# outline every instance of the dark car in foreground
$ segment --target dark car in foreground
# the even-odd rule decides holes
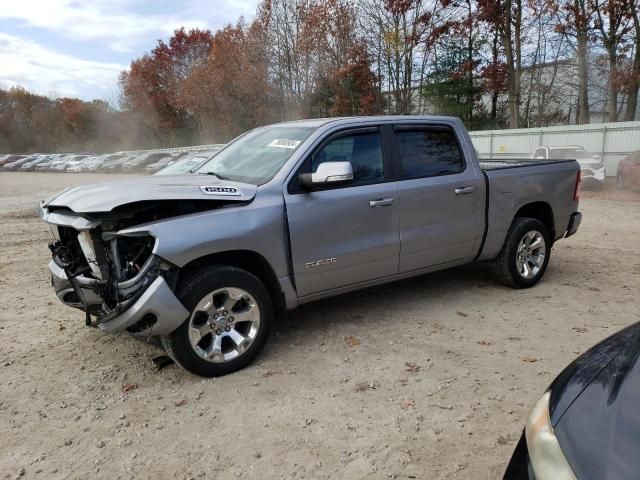
[[[616,183],[619,188],[627,188],[640,189],[640,150],[639,150],[629,155],[619,162],[618,167],[617,179]]]
[[[548,390],[535,404],[526,423],[525,431],[518,444],[504,476],[504,480],[560,480],[569,479],[592,480],[600,479],[637,480],[640,475],[640,323],[636,323],[606,339],[579,357],[555,379]]]

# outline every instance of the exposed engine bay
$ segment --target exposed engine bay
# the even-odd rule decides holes
[[[89,324],[91,315],[95,316],[98,323],[107,321],[117,315],[142,294],[147,286],[161,275],[171,287],[176,283],[178,268],[153,254],[156,240],[151,234],[128,234],[122,232],[128,228],[175,217],[224,207],[229,201],[213,200],[143,201],[120,206],[109,212],[78,214],[65,207],[48,207],[42,211],[43,220],[50,222],[55,240],[49,245],[54,263],[64,271],[72,289],[61,298],[65,303],[85,310]]]

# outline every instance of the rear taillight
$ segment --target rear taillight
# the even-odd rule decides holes
[[[574,201],[578,201],[580,197],[580,190],[581,176],[581,172],[579,169],[576,175],[576,181],[573,195],[573,199]]]

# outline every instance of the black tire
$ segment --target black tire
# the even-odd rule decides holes
[[[509,287],[518,289],[531,287],[538,283],[546,271],[550,257],[551,251],[551,241],[550,234],[544,224],[540,221],[536,219],[524,217],[516,217],[513,222],[508,233],[502,250],[497,258],[493,261],[493,271],[497,281]],[[546,252],[543,262],[536,274],[528,279],[519,272],[517,262],[519,244],[528,233],[534,231],[539,232],[544,239]]]
[[[262,349],[268,338],[274,319],[274,314],[271,298],[264,284],[254,275],[242,269],[230,266],[216,265],[202,268],[193,272],[180,282],[177,293],[178,297],[186,308],[190,311],[190,317],[171,334],[162,338],[162,345],[170,357],[179,365],[193,374],[205,377],[215,377],[225,375],[240,370],[252,362]],[[236,288],[244,290],[254,298],[259,309],[260,315],[260,322],[257,333],[251,344],[241,353],[237,357],[222,363],[215,363],[206,360],[199,356],[192,346],[189,337],[190,324],[193,311],[200,301],[210,293],[224,288]]]

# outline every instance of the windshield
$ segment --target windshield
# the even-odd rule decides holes
[[[592,159],[592,156],[585,149],[567,148],[560,148],[556,149],[550,149],[549,155],[551,159]]]
[[[219,178],[259,185],[265,183],[273,178],[298,147],[315,129],[314,127],[303,127],[286,125],[259,128],[249,132],[238,138],[197,170],[197,174],[216,174]]]

